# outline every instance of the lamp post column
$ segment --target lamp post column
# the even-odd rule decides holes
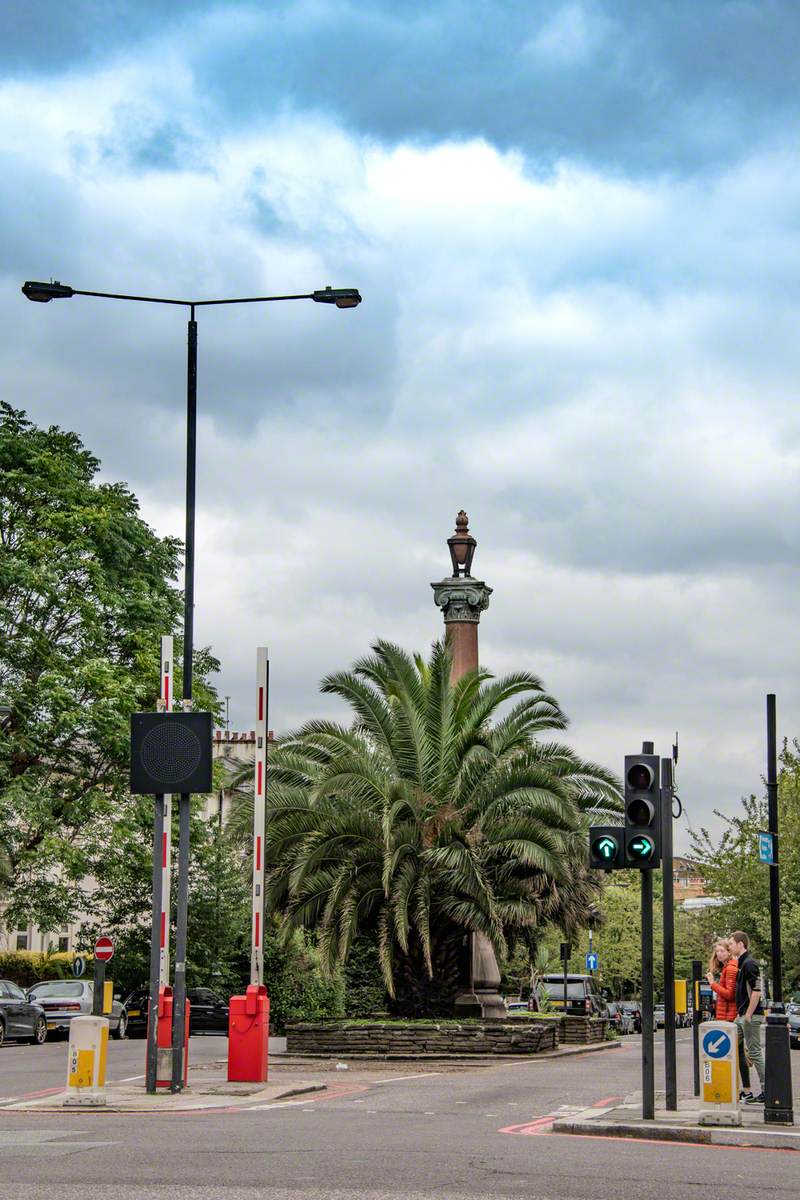
[[[442,609],[447,639],[453,654],[452,682],[456,683],[465,674],[479,667],[478,628],[481,614],[489,605],[489,599],[493,589],[470,574],[476,541],[469,533],[467,513],[461,510],[457,516],[455,532],[448,540],[453,570],[452,576],[432,584],[435,605]],[[505,1005],[499,993],[500,973],[491,941],[483,933],[475,932],[469,934],[468,963],[455,1004],[456,1016],[503,1019],[506,1015]]]
[[[186,520],[184,590],[183,689],[184,707],[191,708],[193,689],[193,643],[196,471],[197,353],[197,328],[194,305],[192,305],[188,325],[187,384]],[[171,1093],[181,1092],[183,1086],[186,1003],[186,967],[188,912],[188,882],[190,855],[190,796],[183,793],[180,797],[179,813],[178,878],[176,924],[172,1043],[172,1068]]]

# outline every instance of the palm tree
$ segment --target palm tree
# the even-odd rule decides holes
[[[583,866],[586,813],[619,809],[618,781],[602,767],[582,761],[569,747],[542,739],[549,731],[566,729],[567,718],[536,676],[520,672],[495,681],[483,668],[451,683],[452,657],[446,641],[435,642],[428,663],[382,640],[349,671],[327,676],[321,690],[347,701],[356,714],[350,727],[330,721],[311,721],[271,749],[265,863],[268,873],[266,900],[290,928],[316,928],[323,963],[331,972],[344,963],[355,935],[367,933],[375,938],[387,991],[401,1011],[424,1013],[447,1011],[459,983],[459,962],[467,932],[482,931],[501,955],[517,937],[534,944],[544,924],[557,922],[566,930],[581,923],[599,888]],[[230,828],[244,834],[252,828],[252,795],[241,794],[234,801]],[[235,788],[247,778],[246,767],[230,781]]]

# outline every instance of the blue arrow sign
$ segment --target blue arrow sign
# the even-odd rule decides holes
[[[704,1035],[702,1046],[703,1052],[706,1057],[713,1059],[722,1059],[730,1053],[731,1045],[731,1040],[729,1036],[726,1032],[717,1030],[711,1030]]]
[[[768,832],[760,832],[758,835],[758,844],[759,858],[761,862],[771,865],[775,864],[773,835]]]
[[[597,953],[591,952],[586,954],[586,970],[591,972],[598,969],[599,959]]]

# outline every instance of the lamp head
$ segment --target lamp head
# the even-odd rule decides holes
[[[318,303],[334,304],[339,308],[353,308],[361,303],[362,298],[358,290],[350,288],[334,289],[329,285],[324,289],[318,290],[312,293],[312,299]]]
[[[57,281],[48,282],[26,281],[21,289],[24,295],[31,301],[45,303],[58,298],[71,298],[75,292],[72,288]]]

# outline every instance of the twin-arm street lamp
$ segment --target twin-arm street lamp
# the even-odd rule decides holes
[[[194,313],[197,308],[232,304],[246,304],[296,300],[309,300],[342,308],[354,308],[362,301],[359,291],[353,288],[335,289],[330,286],[307,294],[245,297],[196,301],[75,289],[58,281],[44,282],[26,281],[21,290],[30,301],[41,303],[80,296],[171,305],[189,309],[187,379],[186,523],[185,552],[183,667],[183,699],[192,700],[192,678],[194,594],[197,343],[197,326]],[[190,811],[188,795],[182,795],[180,807],[177,918],[176,925],[172,1084],[172,1091],[181,1091],[185,1016],[185,972],[187,927]]]

